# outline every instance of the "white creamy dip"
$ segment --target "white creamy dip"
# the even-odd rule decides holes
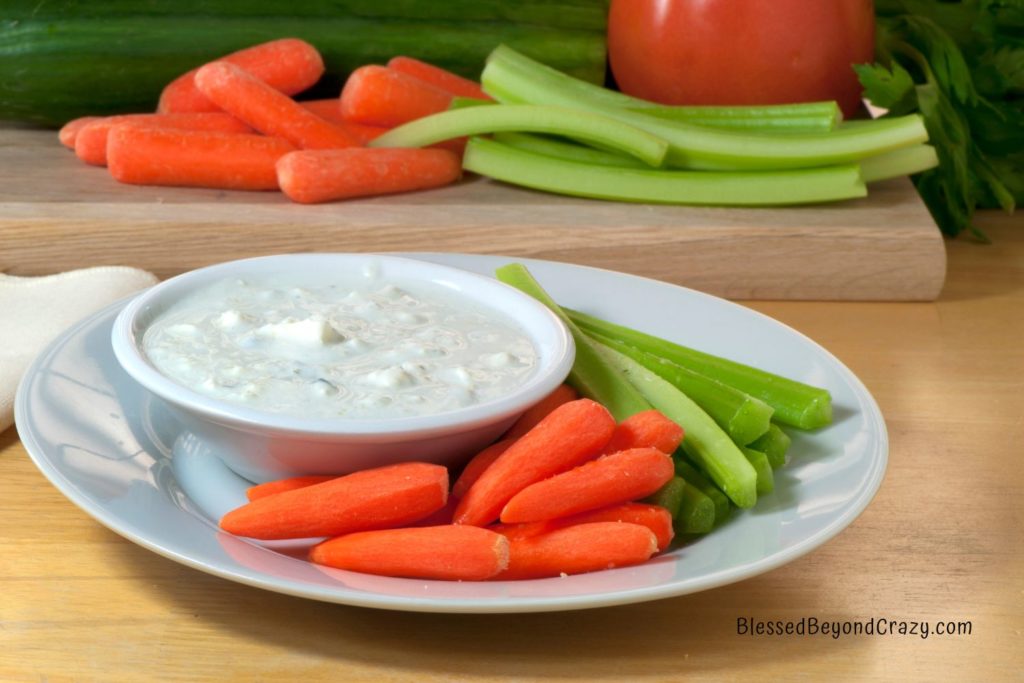
[[[371,267],[366,273],[332,277],[295,275],[226,280],[204,288],[174,304],[150,325],[143,336],[143,351],[157,369],[180,384],[207,395],[252,408],[300,417],[377,419],[434,414],[496,399],[509,393],[530,378],[537,364],[537,350],[514,321],[440,286],[418,282],[382,281]]]

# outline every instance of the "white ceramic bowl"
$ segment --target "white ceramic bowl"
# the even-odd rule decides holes
[[[457,465],[502,433],[524,411],[564,381],[572,365],[576,349],[565,325],[542,304],[513,288],[487,277],[458,269],[417,260],[386,255],[321,253],[280,255],[234,261],[192,271],[160,283],[132,300],[117,317],[112,330],[112,347],[119,364],[138,383],[171,406],[186,428],[180,440],[217,454],[232,470],[252,481],[260,482],[303,474],[342,474],[370,467],[411,460]],[[372,263],[384,279],[430,282],[514,320],[533,343],[538,353],[537,368],[527,381],[502,398],[448,412],[421,416],[381,419],[311,419],[252,409],[200,394],[161,374],[147,358],[140,345],[146,328],[172,304],[195,291],[222,279],[316,272],[361,272]]]

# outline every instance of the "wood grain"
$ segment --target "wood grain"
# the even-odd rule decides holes
[[[859,519],[821,549],[765,575],[703,593],[649,603],[576,613],[484,616],[395,613],[331,605],[277,595],[215,578],[168,561],[111,533],[66,500],[32,466],[12,429],[0,435],[0,680],[64,682],[175,681],[534,681],[820,680],[851,681],[1019,680],[1024,661],[1024,474],[1019,453],[1024,437],[1024,226],[1020,219],[989,213],[981,221],[996,243],[990,247],[963,240],[950,243],[950,280],[937,304],[762,302],[750,305],[799,329],[830,349],[866,382],[885,414],[891,440],[890,467],[878,495]],[[746,616],[765,620],[874,618],[972,621],[970,636],[745,637],[736,635],[737,618]]]
[[[279,194],[123,186],[113,181],[103,169],[85,166],[57,143],[53,132],[0,128],[0,271],[18,275],[46,274],[84,266],[122,264],[145,268],[163,277],[220,261],[249,256],[302,251],[448,251],[546,258],[620,270],[682,284],[731,298],[784,299],[932,300],[940,293],[945,273],[944,243],[928,213],[906,178],[873,185],[868,199],[798,208],[738,209],[637,205],[560,197],[506,186],[477,178],[442,190],[385,198],[315,206],[293,205]]]

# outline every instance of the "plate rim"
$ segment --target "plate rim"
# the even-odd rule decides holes
[[[112,317],[141,292],[130,295],[101,308],[70,326],[44,347],[24,372],[15,395],[14,415],[19,437],[31,460],[51,484],[80,509],[114,533],[163,557],[200,571],[252,587],[302,598],[361,607],[433,613],[514,613],[568,611],[646,602],[710,590],[769,572],[802,557],[830,541],[859,517],[878,493],[887,470],[889,442],[886,424],[876,400],[857,375],[827,349],[801,332],[770,316],[732,301],[680,285],[620,271],[560,261],[488,254],[468,254],[437,252],[380,252],[414,258],[477,257],[551,265],[556,268],[585,269],[618,277],[626,277],[681,290],[717,305],[725,304],[769,322],[804,340],[828,359],[850,385],[866,410],[864,416],[877,438],[868,477],[842,514],[817,532],[767,557],[716,571],[697,586],[680,586],[678,581],[603,593],[540,597],[475,598],[471,599],[397,596],[355,591],[346,588],[341,592],[299,585],[295,579],[261,578],[261,573],[249,568],[239,571],[213,564],[150,540],[129,520],[95,504],[54,465],[32,431],[21,428],[28,423],[26,408],[29,379],[38,374],[39,367],[82,329],[106,317]]]

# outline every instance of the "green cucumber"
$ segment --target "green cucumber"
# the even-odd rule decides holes
[[[418,3],[401,0],[379,0],[373,4],[350,0],[282,4],[263,1],[244,3],[222,0],[173,2],[166,0],[89,3],[72,0],[45,2],[5,1],[0,21],[0,120],[17,120],[56,127],[77,116],[152,111],[163,86],[182,73],[233,51],[278,38],[295,37],[309,41],[322,53],[328,73],[317,95],[337,96],[342,78],[359,65],[384,62],[396,55],[410,55],[471,78],[478,78],[486,57],[495,45],[503,42],[587,81],[603,82],[605,69],[604,3],[575,0],[483,0],[442,0]]]

